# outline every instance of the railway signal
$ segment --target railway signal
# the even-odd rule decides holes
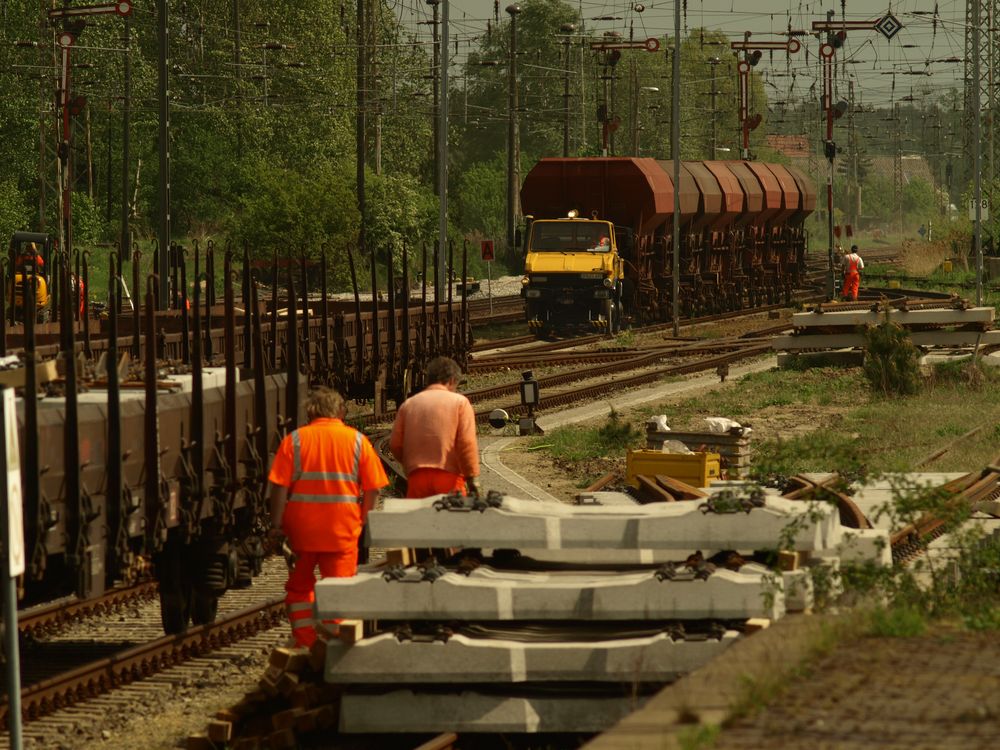
[[[763,51],[784,51],[790,55],[800,51],[801,43],[792,36],[783,41],[750,41],[751,31],[745,31],[743,41],[730,42],[730,48],[738,53],[742,51],[744,59],[739,61],[737,65],[738,80],[739,118],[742,139],[741,158],[747,161],[750,157],[749,148],[749,139],[750,131],[756,129],[761,124],[762,118],[759,113],[749,116],[749,81],[751,68],[757,65],[762,57]]]
[[[71,51],[84,27],[84,21],[77,20],[66,24],[66,28],[56,38],[60,50],[59,105],[62,109],[62,139],[57,150],[61,185],[61,213],[63,224],[62,250],[69,258],[72,250],[72,191],[71,156],[72,132],[71,117],[77,115],[87,103],[85,97],[71,97]],[[132,3],[126,0],[120,2],[98,5],[55,8],[48,11],[48,18],[53,22],[70,19],[78,19],[98,15],[115,15],[126,17],[132,14]]]
[[[890,13],[876,19],[864,21],[833,20],[834,11],[830,10],[825,21],[813,21],[811,27],[813,32],[827,32],[827,40],[819,46],[823,73],[823,107],[826,117],[826,140],[824,146],[824,153],[828,161],[827,196],[828,226],[828,262],[827,295],[832,301],[834,293],[833,179],[834,173],[834,161],[837,151],[833,136],[833,121],[846,113],[847,105],[843,102],[833,103],[833,69],[836,50],[842,47],[846,39],[848,30],[877,30],[890,40],[902,28],[902,24]]]

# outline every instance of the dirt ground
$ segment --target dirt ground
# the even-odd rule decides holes
[[[712,747],[716,750],[772,749],[793,750],[864,750],[890,748],[930,750],[996,748],[1000,743],[1000,647],[995,632],[976,632],[940,625],[924,636],[913,638],[865,638],[840,644],[797,681],[788,685],[782,694],[765,709],[722,730]]]

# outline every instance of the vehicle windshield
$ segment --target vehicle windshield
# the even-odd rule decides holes
[[[576,252],[580,251],[599,252],[607,252],[611,250],[610,227],[603,222],[585,221],[569,221],[547,222],[533,222],[530,249],[536,252]]]

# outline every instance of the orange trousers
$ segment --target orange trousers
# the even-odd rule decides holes
[[[456,491],[466,495],[466,489],[464,477],[440,469],[430,468],[424,468],[413,471],[408,477],[406,498],[416,499],[428,497],[439,494],[448,494]]]
[[[347,551],[329,552],[298,552],[294,568],[290,571],[288,580],[285,586],[286,594],[286,607],[296,644],[300,646],[309,647],[315,642],[317,635],[315,628],[314,607],[315,568],[319,566],[321,577],[350,577],[355,575],[357,568],[357,547]],[[324,624],[336,623],[340,620],[324,620]]]
[[[860,275],[856,272],[847,272],[844,277],[843,294],[843,299],[848,300],[857,301],[860,279]]]

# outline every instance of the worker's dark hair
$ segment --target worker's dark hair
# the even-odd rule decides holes
[[[854,252],[858,250],[858,245],[855,244],[851,246],[851,252]]]
[[[441,384],[460,379],[462,373],[458,364],[452,358],[441,356],[433,359],[429,362],[426,372],[428,384]]]
[[[313,389],[308,393],[305,404],[307,417],[310,421],[320,418],[342,418],[345,413],[345,402],[340,392],[328,387],[318,387]]]

